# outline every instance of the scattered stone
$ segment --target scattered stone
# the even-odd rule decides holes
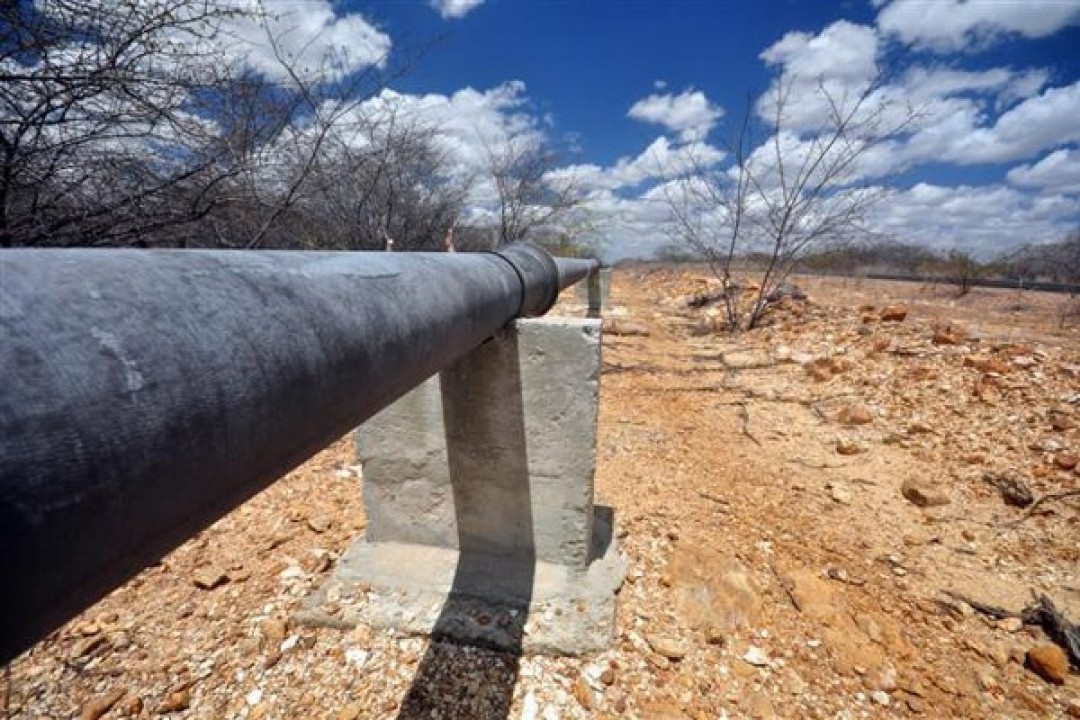
[[[117,705],[120,716],[140,716],[144,708],[144,703],[141,697],[137,695],[130,695]]]
[[[1055,684],[1064,684],[1068,671],[1069,664],[1067,656],[1061,648],[1054,644],[1045,643],[1032,648],[1026,653],[1026,666],[1045,680]]]
[[[870,693],[870,698],[877,704],[886,707],[890,705],[890,697],[887,692],[880,690],[876,690]]]
[[[673,661],[678,661],[684,658],[687,653],[687,647],[681,640],[667,636],[657,636],[651,635],[646,638],[653,651],[666,658]]]
[[[650,332],[647,326],[641,323],[621,319],[609,318],[603,319],[603,332],[617,336],[631,336],[648,337]]]
[[[107,637],[103,635],[97,635],[77,641],[72,649],[71,657],[78,659],[87,657],[108,646],[109,643]]]
[[[1080,460],[1076,454],[1069,452],[1063,452],[1057,454],[1054,458],[1055,465],[1059,468],[1067,471],[1075,469],[1080,461]]]
[[[271,618],[263,621],[260,625],[260,630],[264,638],[273,645],[278,645],[286,637],[287,629],[287,624],[284,620],[277,618]]]
[[[748,664],[757,667],[766,667],[770,664],[770,660],[766,652],[757,646],[751,646],[742,657],[742,660]]]
[[[1012,694],[1014,698],[1020,702],[1022,706],[1035,713],[1040,717],[1048,717],[1049,706],[1039,697],[1023,687],[1018,686],[1013,688]]]
[[[780,580],[793,603],[799,611],[814,620],[828,622],[843,610],[843,599],[832,585],[823,579],[814,571],[802,568],[781,572]]]
[[[190,706],[191,698],[190,689],[186,687],[169,692],[166,696],[162,703],[159,705],[157,710],[158,714],[164,714],[178,712],[186,709]]]
[[[124,690],[114,689],[109,691],[105,694],[92,700],[83,706],[79,716],[80,720],[97,720],[107,713],[125,694]]]
[[[846,505],[851,504],[852,500],[851,492],[848,489],[833,483],[830,487],[830,497],[835,502]]]
[[[573,695],[584,709],[588,710],[592,710],[596,705],[594,692],[583,675],[579,674],[573,686]]]
[[[332,525],[332,521],[328,516],[322,515],[316,515],[307,519],[307,527],[314,532],[320,534],[329,530]]]
[[[709,624],[705,626],[704,636],[707,644],[719,646],[726,644],[727,636],[722,627],[714,624]]]
[[[747,701],[747,706],[750,717],[759,720],[768,720],[776,716],[774,707],[769,697],[764,693],[760,691],[754,691],[750,695]]]
[[[599,679],[602,684],[606,686],[610,686],[614,684],[615,680],[615,670],[610,665],[599,674]]]
[[[1059,432],[1064,432],[1073,428],[1075,424],[1065,411],[1055,409],[1048,412],[1048,420],[1052,429]]]
[[[997,627],[1009,633],[1016,633],[1023,629],[1024,625],[1022,620],[1018,617],[1008,617],[1002,619],[997,622]]]
[[[803,365],[805,370],[815,381],[822,382],[826,382],[832,378],[832,373],[830,369],[819,361],[816,361]]]
[[[723,553],[707,543],[695,542],[680,542],[668,563],[666,574],[671,584],[672,607],[684,625],[695,630],[703,630],[710,625],[722,632],[730,633],[743,627],[754,626],[760,615],[762,604],[759,592],[749,572],[737,558]]]
[[[948,345],[953,346],[962,344],[965,338],[960,333],[957,329],[950,325],[935,327],[934,329],[931,342],[936,345]]]
[[[521,720],[536,720],[539,714],[539,704],[536,698],[534,691],[530,690],[526,695],[522,704],[522,709]]]
[[[201,589],[208,590],[215,588],[228,582],[229,578],[227,574],[221,570],[213,567],[204,567],[195,571],[192,577],[192,581],[195,586]]]
[[[781,684],[782,690],[786,693],[797,697],[802,695],[806,689],[806,683],[796,671],[791,670],[783,676]]]
[[[912,714],[921,714],[925,713],[927,706],[926,702],[917,696],[913,695],[908,695],[905,699],[905,703]]]
[[[867,447],[858,441],[846,438],[838,438],[836,444],[836,450],[838,454],[845,456],[851,456],[867,452]]]
[[[858,404],[845,406],[839,412],[837,416],[837,421],[843,425],[851,426],[868,424],[873,421],[873,415],[869,407],[864,404],[860,403]]]
[[[902,322],[905,320],[908,313],[908,307],[901,305],[885,307],[880,314],[880,320],[883,322]]]
[[[976,355],[970,355],[965,357],[964,362],[964,366],[973,368],[983,373],[991,373],[1001,375],[1008,373],[1010,369],[1009,365],[999,358]]]
[[[1009,505],[1022,508],[1030,506],[1034,501],[1034,496],[1024,479],[1017,472],[1010,470],[1003,472],[989,472],[984,474],[984,480],[998,489],[1004,502]]]
[[[352,703],[341,708],[336,716],[338,720],[358,720],[362,715],[365,709],[363,705],[356,703]]]
[[[912,435],[929,434],[934,433],[933,426],[926,422],[921,420],[917,420],[910,423],[907,428],[907,434]]]
[[[909,478],[904,481],[901,487],[901,492],[904,498],[918,507],[925,508],[947,505],[951,502],[948,496],[942,492],[931,489],[920,483]]]
[[[654,700],[645,704],[642,708],[641,717],[657,720],[687,720],[688,717],[678,705],[669,700]]]

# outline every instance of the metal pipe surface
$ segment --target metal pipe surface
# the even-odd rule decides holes
[[[561,287],[567,287],[598,272],[600,266],[597,260],[569,258],[556,258],[560,281],[559,282]]]
[[[538,247],[514,246],[496,254],[113,250],[0,250],[0,575],[7,585],[0,597],[0,662],[6,662],[93,602],[331,442],[487,339],[515,317],[545,313],[570,274]]]

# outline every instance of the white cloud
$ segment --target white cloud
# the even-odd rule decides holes
[[[242,60],[250,67],[274,81],[289,80],[289,75],[282,61],[288,62],[303,79],[333,78],[370,67],[384,65],[392,46],[391,38],[371,24],[359,13],[336,14],[329,0],[311,0],[301,3],[284,0],[263,0],[258,6],[257,14],[241,16],[223,21],[214,44],[221,58]],[[252,6],[239,0],[229,1],[245,11]]]
[[[775,118],[777,99],[783,99],[783,123],[789,130],[810,131],[818,129],[830,114],[833,101],[846,106],[865,93],[879,74],[877,62],[878,36],[873,28],[839,20],[815,35],[792,31],[761,53],[760,58],[780,71],[780,76],[773,81],[768,91],[759,98],[755,109],[763,119]]]
[[[872,229],[904,241],[911,241],[939,250],[957,247],[970,251],[982,258],[991,258],[1025,243],[1059,240],[1075,223],[1080,211],[1080,198],[1054,194],[1037,195],[1000,185],[945,187],[921,182],[908,190],[892,194],[888,201],[876,207],[870,219]]]
[[[1027,38],[1044,37],[1080,20],[1080,0],[932,0],[893,0],[880,11],[876,22],[880,29],[908,44],[941,52],[984,47],[1002,35],[1017,34]]]
[[[1012,185],[1039,189],[1045,191],[1072,194],[1080,194],[1080,149],[1074,148],[1061,149],[1051,153],[1037,163],[1018,166],[1008,172],[1007,178]]]
[[[702,91],[687,90],[680,94],[653,94],[636,102],[628,111],[627,116],[637,120],[661,125],[678,134],[681,140],[688,142],[704,139],[724,112],[722,108],[710,102]]]
[[[519,81],[510,81],[486,90],[467,87],[448,95],[434,93],[422,95],[404,94],[388,89],[360,104],[343,124],[353,123],[360,129],[352,143],[361,147],[366,143],[366,127],[391,120],[400,126],[409,126],[432,132],[434,144],[443,155],[449,181],[469,184],[470,221],[481,220],[494,204],[498,194],[489,176],[493,153],[497,155],[511,144],[519,148],[544,141],[543,120],[532,113],[525,85]]]
[[[947,146],[941,148],[940,159],[966,164],[1001,162],[1025,159],[1044,150],[1080,140],[1080,81],[1068,86],[1047,89],[1040,95],[1027,99],[999,116],[992,125],[977,127],[978,115],[973,110],[958,116],[955,131],[949,134]]]
[[[759,55],[768,65],[781,66],[785,73],[815,84],[820,79],[863,81],[871,79],[877,75],[878,35],[873,28],[842,20],[832,24],[816,35],[803,32],[790,32]]]
[[[1045,85],[1050,75],[1045,69],[1033,69],[1021,72],[1001,67],[980,71],[967,71],[946,67],[934,67],[916,66],[908,69],[900,83],[907,97],[914,102],[922,102],[942,98],[976,94],[988,94],[998,98],[1002,106],[1037,94]]]
[[[430,5],[439,12],[444,19],[460,19],[473,10],[483,4],[484,0],[430,0]]]
[[[550,174],[561,182],[569,182],[587,190],[602,190],[611,191],[635,187],[649,180],[662,180],[683,176],[698,168],[706,169],[714,166],[726,157],[724,152],[704,142],[694,142],[673,146],[667,137],[661,136],[655,140],[637,156],[620,158],[614,165],[604,168],[594,164],[580,164],[563,167]]]

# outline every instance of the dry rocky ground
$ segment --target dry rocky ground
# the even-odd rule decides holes
[[[1069,672],[1041,629],[1013,617],[994,619],[984,605],[1018,611],[1045,594],[1073,621],[1080,621],[1080,498],[1056,495],[1080,489],[1080,336],[1056,329],[1053,296],[1031,296],[1022,312],[989,290],[962,300],[897,284],[808,281],[809,302],[786,302],[760,331],[734,336],[714,331],[714,308],[689,309],[685,301],[710,283],[688,270],[638,268],[617,273],[605,338],[597,481],[598,502],[612,506],[629,572],[619,596],[618,636],[611,650],[590,658],[514,657],[359,628],[351,631],[296,626],[289,617],[364,524],[358,475],[347,439],[334,445],[108,597],[6,668],[0,688],[0,706],[9,717],[341,718],[486,717],[797,718],[1080,718],[1080,676]]]

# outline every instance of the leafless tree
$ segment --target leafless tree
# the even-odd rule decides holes
[[[583,210],[584,196],[572,178],[561,177],[557,179],[550,174],[559,166],[559,156],[539,138],[531,135],[522,135],[509,138],[498,146],[488,145],[490,173],[497,195],[498,224],[495,244],[500,246],[527,239],[542,230],[550,230],[565,221],[571,221],[576,211]]]
[[[859,164],[871,149],[902,134],[918,115],[912,108],[897,110],[879,91],[881,82],[870,83],[855,95],[846,95],[820,80],[812,90],[822,107],[821,120],[810,130],[796,128],[789,115],[795,78],[781,75],[755,111],[749,105],[733,137],[725,145],[732,162],[728,166],[697,160],[690,171],[663,184],[676,238],[708,260],[724,286],[726,324],[729,329],[751,329],[760,323],[772,298],[808,250],[828,244],[837,245],[865,232],[864,221],[867,211],[885,196],[885,189],[864,183]],[[750,253],[763,252],[761,268],[754,272],[743,262]],[[744,280],[756,274],[756,288],[749,297],[744,297]]]
[[[957,297],[962,297],[970,293],[975,283],[983,274],[983,267],[970,253],[953,248],[949,253],[944,263],[945,280],[956,288]]]
[[[0,9],[0,245],[124,243],[148,230],[166,229],[202,216],[209,210],[204,194],[222,176],[218,159],[208,152],[214,131],[193,99],[213,85],[212,65],[201,61],[195,48],[206,45],[218,23],[237,12],[217,3],[194,0],[120,0],[111,4],[93,0],[52,0],[48,3],[4,3]]]
[[[340,58],[329,55],[300,61],[282,50],[280,27],[259,6],[201,0],[51,0],[47,3],[16,2],[0,4],[0,245],[206,245],[255,248],[297,244],[286,226],[305,227],[295,216],[312,191],[312,179],[363,101],[378,92],[390,75],[375,64],[360,72],[348,72]],[[262,29],[279,66],[272,80],[248,67],[242,53],[221,51],[236,40],[221,29],[238,20]]]
[[[375,116],[361,119],[349,132],[336,134],[314,173],[311,196],[302,204],[309,223],[304,245],[348,249],[386,249],[389,241],[396,250],[444,250],[447,235],[457,222],[470,187],[470,178],[454,174],[449,160],[439,144],[439,130],[408,116],[392,103],[384,104]]]

